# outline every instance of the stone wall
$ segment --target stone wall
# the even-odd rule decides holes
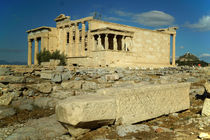
[[[161,64],[170,65],[170,35],[168,34],[150,30],[133,27],[119,24],[106,22],[97,20],[93,20],[90,22],[91,26],[90,25],[92,31],[93,30],[107,27],[115,29],[131,31],[135,32],[134,33],[133,42],[132,47],[130,51],[137,57],[140,57],[139,63],[144,63],[151,64],[155,63],[156,64]]]

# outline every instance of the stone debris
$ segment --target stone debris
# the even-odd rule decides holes
[[[0,66],[0,102],[0,118],[0,139],[43,139],[50,139],[59,140],[70,139],[74,140],[78,139],[82,140],[89,135],[93,135],[95,139],[142,139],[146,138],[150,139],[164,139],[167,132],[171,139],[196,139],[199,133],[197,132],[208,132],[209,128],[210,120],[209,116],[203,116],[201,110],[208,107],[202,102],[204,98],[208,99],[205,93],[209,94],[207,84],[210,80],[207,74],[209,69],[196,67],[157,68],[159,69],[137,68],[94,68],[70,67],[70,68],[59,66],[36,66],[30,67],[26,66]],[[63,122],[58,119],[65,133],[57,135],[53,135],[54,131],[48,125],[41,127],[37,121],[37,125],[29,125],[28,122],[42,119],[41,117],[47,118],[40,122],[45,123],[50,117],[40,116],[40,112],[36,113],[37,119],[33,119],[33,115],[28,118],[25,121],[21,120],[21,112],[29,113],[39,110],[46,110],[54,112],[55,106],[65,102],[61,107],[66,109],[62,112],[64,116],[71,116],[75,119],[64,118],[60,118]],[[190,85],[183,82],[191,82],[190,90],[183,91],[188,94],[181,94],[183,89]],[[5,120],[12,120],[18,117],[19,122],[5,124]],[[186,109],[190,106],[187,102],[188,98],[192,102],[188,111],[176,112],[180,110]],[[70,115],[69,114],[73,111],[69,111],[67,105],[72,106],[71,110],[76,109],[77,111]],[[59,74],[58,79],[52,80],[53,74]],[[164,91],[163,87],[170,83],[171,85]],[[174,122],[169,126],[168,122],[171,118]],[[39,127],[48,136],[38,131]],[[147,119],[147,118],[157,118],[151,120],[140,122]],[[180,84],[184,86],[180,88],[176,86]],[[87,100],[86,101],[86,96],[90,96]],[[159,100],[163,97],[163,102]],[[161,115],[165,115],[162,117],[156,117]],[[180,131],[175,131],[180,127]],[[144,92],[148,93],[143,96]],[[99,104],[104,101],[103,105]],[[160,94],[165,96],[157,96]],[[98,118],[105,118],[101,120]],[[1,69],[3,67],[7,69]],[[143,92],[140,94],[137,92]]]
[[[14,115],[16,112],[13,108],[4,106],[0,106],[0,119],[10,116]]]
[[[0,67],[0,76],[4,76],[9,75],[12,73],[9,67]]]
[[[72,135],[70,136],[77,137],[90,131],[90,129],[77,128],[73,126],[66,124],[64,124],[65,128],[67,128],[68,132]]]
[[[13,98],[14,98],[15,94],[13,93],[7,92],[9,93],[5,93],[1,96],[0,97],[0,105],[9,105]]]
[[[58,122],[57,121],[55,115],[53,115],[49,117],[45,117],[40,119],[31,120],[26,123],[24,127],[16,129],[11,135],[6,138],[6,140],[28,140],[28,139],[32,140],[36,140],[43,139],[41,140],[48,139],[52,139],[58,136],[60,136],[66,133],[67,132],[65,128]]]
[[[210,83],[208,82],[206,82],[204,86],[207,92],[210,94]]]
[[[72,89],[82,89],[82,84],[85,82],[83,81],[65,81],[67,82],[62,82],[61,85],[64,89],[68,90],[69,88],[69,90]]]
[[[29,85],[27,86],[42,93],[47,94],[51,93],[52,89],[52,84],[50,82],[46,82],[46,83],[35,84]]]
[[[128,133],[135,133],[144,131],[147,132],[148,132],[152,129],[147,125],[142,125],[144,124],[140,125],[123,125],[117,126],[116,130],[118,135],[122,137],[126,136]]]
[[[210,134],[202,132],[202,133],[199,134],[199,138],[204,139],[210,139]]]
[[[210,99],[206,98],[204,102],[202,112],[202,116],[210,116]]]

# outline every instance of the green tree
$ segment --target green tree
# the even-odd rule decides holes
[[[51,52],[45,49],[44,50],[38,53],[37,55],[38,63],[41,64],[41,62],[49,62],[51,58],[52,59],[58,59],[60,60],[60,64],[58,65],[66,65],[66,55],[65,57],[64,53],[60,53],[60,51],[58,50],[55,51],[51,53]]]

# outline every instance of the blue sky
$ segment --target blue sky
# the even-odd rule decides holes
[[[27,62],[27,30],[41,26],[50,26],[55,27],[54,19],[60,14],[63,13],[66,15],[71,16],[71,19],[76,19],[92,15],[96,11],[102,15],[102,20],[143,28],[151,29],[155,29],[172,26],[178,26],[176,42],[176,56],[180,56],[189,51],[200,58],[210,62],[210,0],[121,0],[119,1],[107,0],[38,0],[34,1],[30,0],[0,0],[0,60],[16,61]]]

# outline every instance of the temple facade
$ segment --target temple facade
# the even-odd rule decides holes
[[[37,57],[37,53],[45,49],[51,52],[58,50],[64,53],[67,57],[67,65],[79,65],[89,67],[107,66],[114,67],[131,67],[152,66],[156,67],[161,66],[170,66],[170,58],[172,58],[172,66],[175,66],[175,43],[176,33],[177,27],[172,27],[164,29],[152,30],[145,29],[123,25],[115,23],[106,22],[101,20],[94,19],[93,17],[88,17],[76,20],[71,20],[69,16],[64,16],[66,15],[62,14],[55,19],[56,27],[45,27],[45,26],[33,29],[27,31],[28,35],[28,65],[32,65],[32,56],[34,57],[34,64],[37,65],[38,64]],[[34,49],[34,54],[32,55],[32,49]],[[170,56],[170,51],[172,51],[172,56]]]

